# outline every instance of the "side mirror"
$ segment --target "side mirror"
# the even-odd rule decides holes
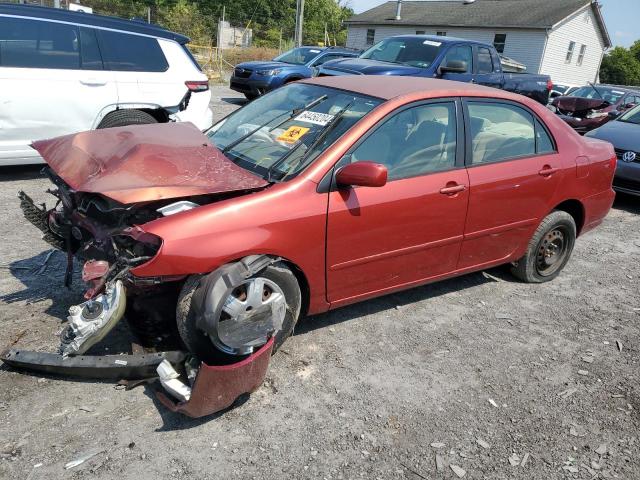
[[[336,181],[339,187],[352,186],[375,187],[381,187],[386,184],[388,175],[387,168],[383,165],[378,163],[367,161],[361,161],[349,164],[339,169],[336,175]]]
[[[608,116],[612,119],[614,119],[618,117],[622,114],[622,112],[617,110],[613,110],[608,112]]]
[[[637,105],[634,103],[628,103],[623,106],[624,109],[630,109],[635,107]]]
[[[446,73],[467,73],[468,67],[467,62],[458,60],[449,60],[446,65],[439,66],[439,70],[441,74]]]
[[[555,98],[563,95],[560,92],[556,91],[552,91],[550,94],[550,98]]]

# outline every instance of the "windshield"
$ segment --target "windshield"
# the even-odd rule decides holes
[[[438,55],[441,49],[441,42],[420,38],[404,38],[392,37],[383,40],[364,52],[360,58],[396,63],[418,67],[425,68],[432,64]]]
[[[292,84],[276,90],[251,102],[214,126],[207,134],[210,141],[235,163],[270,180],[284,181],[294,177],[347,131],[352,126],[383,101],[345,91],[305,84]]]
[[[317,55],[321,53],[321,49],[309,47],[302,47],[296,48],[283,53],[272,60],[291,64],[301,65],[305,64],[314,59]]]
[[[633,123],[639,125],[640,125],[640,105],[639,105],[619,117],[619,121],[621,121],[629,123]]]
[[[621,97],[625,95],[625,92],[614,88],[608,87],[596,86],[595,89],[590,86],[585,86],[577,89],[570,94],[571,96],[592,99],[602,99],[607,101],[612,104],[616,103]]]

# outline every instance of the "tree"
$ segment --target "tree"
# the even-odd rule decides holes
[[[640,61],[634,55],[631,50],[628,50],[622,47],[617,47],[604,56],[600,70],[600,81],[604,83],[608,83],[620,85],[640,85]]]

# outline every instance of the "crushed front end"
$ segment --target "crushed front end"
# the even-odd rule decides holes
[[[106,335],[128,311],[137,313],[130,316],[130,324],[141,344],[148,346],[170,337],[173,319],[166,314],[169,303],[177,298],[181,277],[139,278],[130,274],[131,269],[144,263],[156,255],[162,243],[161,239],[146,232],[139,226],[162,216],[163,208],[175,204],[173,200],[161,202],[148,202],[140,204],[124,205],[99,194],[74,191],[59,177],[49,169],[44,170],[55,187],[47,191],[55,197],[55,206],[51,208],[37,204],[24,192],[19,193],[20,202],[25,218],[42,232],[44,240],[55,248],[67,253],[67,265],[65,279],[66,286],[71,286],[74,258],[82,262],[82,279],[87,285],[84,304],[70,306],[67,327],[61,334],[60,354],[67,355],[82,354]]]

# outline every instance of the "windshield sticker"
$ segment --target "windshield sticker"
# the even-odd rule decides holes
[[[334,115],[309,111],[304,111],[295,118],[295,120],[322,126],[326,126],[334,117]]]
[[[620,91],[612,90],[612,93],[619,95],[622,95],[626,92]]]
[[[296,142],[310,130],[310,128],[303,127],[299,126],[291,126],[282,134],[277,138],[277,140],[285,143],[292,144]]]
[[[441,42],[428,40],[426,40],[422,43],[425,45],[429,45],[432,46],[439,47],[442,45]]]
[[[320,53],[320,50],[311,49],[310,52],[313,53]]]

